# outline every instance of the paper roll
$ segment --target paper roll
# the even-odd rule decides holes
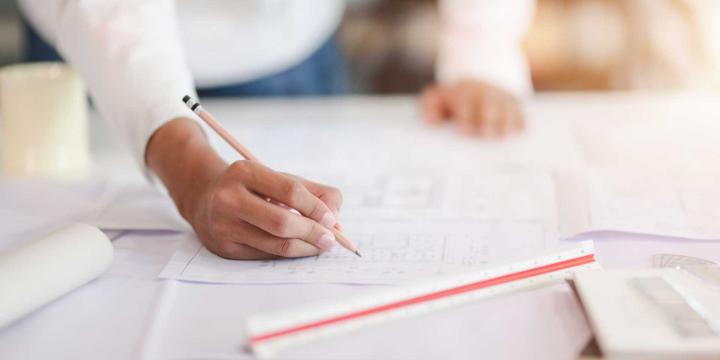
[[[18,248],[0,254],[0,328],[98,277],[109,267],[113,258],[113,247],[108,237],[97,228],[83,224],[74,224],[61,229],[43,238],[33,241]]]

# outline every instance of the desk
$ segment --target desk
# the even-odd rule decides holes
[[[369,167],[389,167],[406,158],[403,166],[430,166],[465,161],[470,153],[477,165],[503,163],[559,167],[570,170],[587,163],[599,164],[624,161],[631,165],[642,162],[643,166],[667,166],[669,161],[695,159],[700,152],[714,156],[712,145],[719,99],[705,96],[651,95],[595,95],[559,94],[538,96],[528,103],[529,131],[524,135],[503,144],[489,144],[458,137],[449,128],[429,129],[419,123],[413,99],[405,97],[380,98],[362,97],[299,100],[205,101],[204,105],[230,126],[242,140],[272,167],[303,174],[302,158],[323,159],[323,153],[340,152],[344,155],[329,157],[327,168],[334,167],[333,161],[352,161],[360,172]],[[300,305],[323,299],[348,297],[368,289],[363,286],[321,285],[219,285],[176,282],[157,279],[157,275],[178,245],[190,240],[191,234],[165,232],[151,233],[129,231],[114,235],[115,260],[110,270],[100,278],[0,331],[0,357],[9,359],[84,358],[213,359],[252,358],[242,350],[245,339],[243,320],[248,314]],[[418,359],[500,357],[509,358],[574,359],[592,336],[579,304],[567,285],[558,285],[487,300],[412,319],[403,320],[298,348],[290,354],[291,358],[312,359],[368,359],[373,358]],[[660,252],[679,252],[720,261],[720,242],[684,241],[618,233],[594,233],[599,261],[606,267],[647,267],[650,255]],[[118,182],[139,183],[144,179],[110,131],[94,117],[92,136],[95,177],[111,177]],[[620,147],[614,133],[652,127],[663,126],[652,134],[679,133],[697,140],[681,148],[659,149],[657,164],[642,157],[656,137],[635,135]],[[344,136],[345,149],[328,148],[322,140],[327,136]],[[448,143],[452,139],[450,156],[433,158],[434,148]],[[597,146],[578,148],[576,141],[595,142]],[[234,156],[223,144],[217,146],[228,159]],[[9,240],[0,228],[0,241]],[[0,203],[1,209],[12,209],[12,205]],[[608,151],[596,151],[606,144]]]

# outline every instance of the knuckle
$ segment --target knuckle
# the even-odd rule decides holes
[[[258,172],[264,169],[264,166],[260,163],[254,160],[241,160],[241,161],[244,165],[245,170],[248,174],[253,175],[257,175]]]
[[[314,243],[316,238],[320,236],[319,235],[315,236],[312,235],[317,234],[322,234],[323,232],[321,226],[316,223],[313,222],[310,226],[308,226],[306,231],[302,238],[306,240],[310,240]]]
[[[228,170],[229,173],[240,176],[244,175],[247,171],[248,170],[247,161],[239,160],[238,160],[229,165]]]
[[[341,205],[343,201],[343,197],[342,193],[339,189],[334,187],[330,187],[327,192],[330,197],[337,202],[338,207],[339,206]]]
[[[279,237],[287,237],[291,236],[291,224],[292,226],[291,220],[289,216],[289,211],[288,214],[286,214],[271,216],[270,221],[270,229],[272,233]]]
[[[293,179],[289,179],[291,180],[286,181],[283,186],[283,190],[286,195],[290,198],[293,203],[301,196],[304,189],[303,185],[300,181]]]
[[[319,217],[325,214],[327,208],[325,204],[321,201],[317,201],[316,200],[312,206],[312,209],[308,215],[310,217],[314,219],[318,219],[319,221]]]
[[[256,175],[258,166],[257,162],[249,160],[239,160],[234,162],[229,166],[228,170],[229,174],[233,176],[242,180],[252,179],[252,177]]]

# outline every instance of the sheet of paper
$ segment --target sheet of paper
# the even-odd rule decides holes
[[[76,181],[56,181],[28,178],[0,177],[0,208],[19,213],[27,214],[31,216],[73,220],[81,219],[96,211],[98,207],[103,205],[108,189],[108,182],[102,179],[96,179]]]
[[[104,197],[107,192],[107,182],[97,179],[72,182],[68,181],[55,181],[30,178],[21,178],[0,176],[0,251],[6,250],[43,236],[65,225],[75,222],[86,222],[93,217],[99,207],[105,204]]]
[[[179,215],[171,199],[148,184],[111,181],[101,178],[73,181],[58,181],[31,179],[7,178],[0,177],[0,213],[6,212],[20,216],[25,215],[19,222],[25,222],[29,219],[43,220],[51,225],[79,222],[87,223],[105,230],[156,230],[189,231],[190,227]],[[0,232],[0,236],[11,233],[5,229]],[[5,227],[12,230],[18,225],[10,225]]]
[[[104,230],[136,230],[159,231],[191,231],[189,224],[182,219],[169,196],[146,184],[142,185],[122,184],[112,184],[111,193],[107,195],[108,201],[90,216],[86,221]]]
[[[303,283],[314,282],[372,284],[388,284],[460,270],[466,267],[481,266],[507,259],[520,258],[543,252],[547,244],[542,223],[514,221],[499,223],[450,221],[439,224],[435,223],[393,222],[366,224],[351,222],[345,224],[347,235],[356,242],[363,255],[358,257],[344,249],[337,247],[317,257],[288,260],[256,261],[236,261],[223,259],[213,254],[196,242],[195,247],[176,252],[162,273],[160,277],[202,282],[245,283]]]
[[[460,172],[438,173],[418,171],[358,176],[331,176],[319,174],[313,177],[331,184],[338,184],[343,192],[343,207],[341,216],[343,220],[372,219],[402,219],[409,220],[428,219],[539,220],[548,225],[548,230],[554,230],[557,208],[556,204],[554,184],[548,172],[537,169],[510,167],[496,167],[491,170],[482,170],[471,172]]]
[[[572,233],[564,234],[570,236],[589,231],[610,230],[698,239],[715,240],[720,239],[720,191],[720,180],[708,177],[670,172],[639,171],[631,169],[603,168],[593,168],[586,171],[581,179],[582,187],[574,198],[566,195],[560,201],[562,208],[573,209],[580,213],[585,213],[585,217],[576,218]],[[570,210],[560,214],[561,223],[572,223]],[[559,191],[565,191],[569,187],[564,187]]]
[[[585,173],[578,172],[574,182],[566,182],[558,191],[559,195],[568,198],[559,202],[569,210],[559,216],[563,225],[575,225],[571,231],[563,230],[563,235],[570,236],[581,232],[601,230],[613,230],[700,239],[720,239],[720,130],[720,124],[712,114],[716,111],[711,101],[705,104],[694,95],[687,98],[673,96],[674,101],[655,100],[642,106],[643,110],[637,113],[640,102],[634,101],[621,102],[613,106],[611,117],[607,112],[584,109],[583,120],[571,124],[577,151],[581,156]],[[568,195],[568,190],[581,184],[584,189]],[[621,114],[638,114],[630,117]]]
[[[390,284],[417,278],[539,254],[555,244],[556,228],[553,184],[547,172],[516,168],[445,176],[414,174],[382,174],[364,179],[335,179],[342,184],[346,199],[341,219],[347,235],[356,242],[364,257],[360,258],[339,247],[317,257],[291,260],[257,261],[235,261],[219,258],[196,242],[176,253],[163,271],[160,277],[203,282],[244,283],[301,283],[316,282],[370,284]]]

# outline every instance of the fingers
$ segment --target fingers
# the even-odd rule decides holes
[[[515,132],[515,121],[513,116],[511,112],[506,109],[502,109],[502,111],[500,115],[501,119],[498,125],[498,135],[500,138],[504,138],[509,135]]]
[[[469,92],[459,91],[453,91],[451,95],[450,104],[451,114],[457,124],[459,131],[464,134],[470,136],[476,135],[478,132],[478,110],[473,101],[472,96]]]
[[[279,256],[262,251],[245,244],[228,241],[224,241],[222,242],[212,242],[206,243],[207,249],[215,254],[224,258],[234,260],[264,260],[277,259]]]
[[[282,258],[295,258],[312,256],[316,256],[320,254],[321,250],[314,246],[304,241],[296,239],[284,239],[273,236],[249,225],[245,225],[247,226],[236,229],[223,238],[223,241],[207,244],[208,249],[214,253],[224,258],[236,260],[266,260]]]
[[[336,217],[336,211],[332,211],[320,198],[315,195],[307,188],[305,183],[296,178],[280,173],[274,171],[262,165],[255,163],[250,163],[250,168],[251,174],[245,174],[244,184],[251,190],[263,196],[269,197],[286,205],[291,208],[295,209],[303,215],[314,220],[319,223],[328,228],[334,227],[337,222]]]
[[[234,214],[238,214],[241,220],[253,225],[267,233],[279,238],[290,239],[299,239],[323,251],[330,250],[336,243],[335,238],[331,231],[322,225],[313,220],[297,214],[267,201],[254,194],[248,192],[247,194],[241,197],[242,204],[227,205],[230,209],[235,208]]]
[[[293,175],[288,175],[298,180],[314,195],[324,202],[337,218],[343,202],[342,194],[339,189],[318,183]]]
[[[420,98],[420,106],[423,114],[423,118],[429,123],[437,123],[447,118],[449,111],[447,102],[443,93],[443,89],[437,86],[428,86],[422,91]]]
[[[522,107],[519,102],[513,99],[510,104],[508,108],[510,109],[510,115],[512,119],[512,128],[515,133],[519,133],[525,130],[525,117],[523,112]]]
[[[506,98],[498,101],[498,117],[497,128],[499,131],[499,137],[503,138],[509,135],[522,132],[524,129],[524,118],[518,102],[515,100],[510,98]]]
[[[238,161],[228,167],[202,196],[196,212],[191,215],[193,228],[209,250],[223,257],[234,259],[269,259],[279,257],[295,257],[314,256],[333,247],[337,243],[334,234],[330,229],[337,226],[336,215],[342,204],[342,196],[337,189],[293,176],[276,172],[254,161]]]
[[[485,138],[494,139],[503,136],[504,124],[504,109],[498,104],[489,99],[484,98],[480,100],[476,100],[478,118],[475,120],[478,124],[478,136]]]
[[[282,238],[272,235],[255,227],[247,226],[236,229],[230,238],[231,242],[248,247],[271,258],[296,258],[300,257],[317,256],[323,251],[315,246],[303,240],[291,238]]]
[[[460,132],[467,135],[491,139],[502,138],[514,133],[522,131],[524,127],[524,121],[519,103],[512,95],[490,85],[478,82],[466,81],[454,85],[448,86],[449,110],[451,116],[455,121]]]

